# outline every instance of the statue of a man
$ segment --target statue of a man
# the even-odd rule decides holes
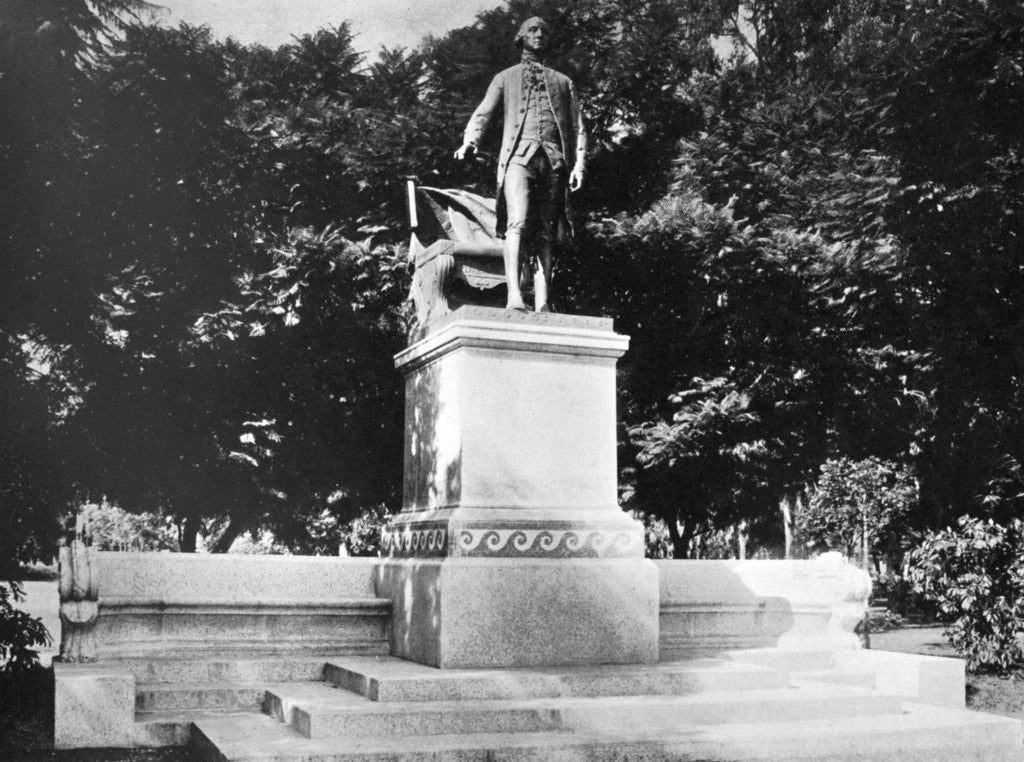
[[[523,23],[515,39],[522,52],[522,62],[497,74],[492,81],[483,100],[470,119],[462,144],[454,156],[461,160],[474,151],[499,107],[503,109],[503,136],[497,172],[498,235],[504,237],[504,261],[508,292],[507,309],[525,310],[519,282],[523,239],[531,231],[535,244],[533,251],[535,308],[539,312],[549,312],[548,303],[553,242],[569,234],[567,189],[574,192],[582,186],[585,168],[586,137],[574,87],[570,78],[543,65],[550,38],[549,27],[543,19],[534,16]]]

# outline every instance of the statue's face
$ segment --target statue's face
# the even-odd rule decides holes
[[[538,53],[546,51],[550,36],[547,25],[542,19],[535,17],[525,22],[521,31],[521,35],[524,49],[534,53]]]

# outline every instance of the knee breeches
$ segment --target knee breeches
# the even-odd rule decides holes
[[[504,179],[504,196],[507,212],[506,235],[516,233],[521,235],[528,230],[535,230],[541,238],[550,244],[564,201],[566,182],[564,170],[553,170],[544,150],[537,150],[527,164],[509,164]]]

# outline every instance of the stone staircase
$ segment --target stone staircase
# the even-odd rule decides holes
[[[837,663],[834,652],[786,652],[764,649],[651,665],[491,670],[441,670],[389,657],[327,656],[127,660],[121,665],[136,674],[136,734],[140,745],[190,745],[200,759],[211,761],[458,760],[923,760],[1023,760],[1021,722],[963,710],[914,703],[871,687],[872,675]]]
[[[246,655],[231,653],[200,656],[135,657],[104,662],[105,668],[131,673],[135,678],[135,745],[146,747],[185,746],[189,744],[195,721],[240,712],[256,715],[262,711],[268,687],[272,685],[312,685],[324,677],[325,660],[345,657],[326,654],[297,655],[254,652]]]

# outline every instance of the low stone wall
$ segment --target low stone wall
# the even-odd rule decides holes
[[[263,651],[290,652],[387,653],[391,603],[375,596],[374,576],[379,559],[359,558],[96,552],[94,573],[98,581],[99,616],[93,627],[96,660],[185,652]],[[835,553],[817,559],[793,561],[657,561],[660,591],[660,653],[662,661],[733,649],[764,647],[842,649],[859,647],[853,628],[864,613],[870,585],[866,575]]]
[[[693,560],[657,561],[660,584],[660,648],[662,661],[734,649],[770,647],[828,650],[858,648],[860,643],[852,630],[864,614],[870,589],[870,578],[835,552],[810,560]]]
[[[95,626],[96,658],[103,659],[183,652],[192,653],[238,651],[386,653],[390,604],[374,595],[374,558],[358,558],[97,552],[96,573],[99,585],[99,616]]]

